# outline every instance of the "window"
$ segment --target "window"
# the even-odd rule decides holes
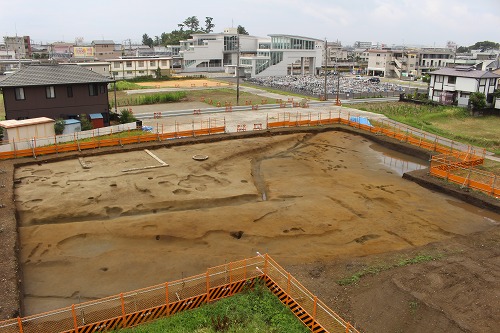
[[[440,83],[444,82],[444,76],[440,75],[437,75],[436,78],[436,83]]]
[[[20,87],[21,88],[15,88],[15,99],[18,100],[25,100],[24,88]]]
[[[67,96],[69,97],[73,97],[73,91],[72,86],[67,86]]]
[[[156,61],[150,61],[150,66],[156,66]]]
[[[144,61],[138,61],[138,67],[144,67]]]
[[[99,86],[99,90],[100,94],[104,94],[106,92],[105,90],[106,86],[102,84],[102,85]]]
[[[55,97],[55,90],[54,86],[47,86],[46,89],[46,98],[50,99],[54,99]]]
[[[116,68],[120,68],[120,64],[121,66],[120,62],[114,62],[114,66],[112,67]]]
[[[89,95],[92,96],[97,96],[98,94],[98,89],[97,84],[89,84]]]
[[[456,77],[451,76],[449,77],[448,78],[448,84],[456,84]]]
[[[132,62],[131,61],[127,61],[126,63],[126,67],[129,68],[133,67],[132,66]]]
[[[167,60],[161,60],[161,66],[162,66],[166,67],[167,65]]]

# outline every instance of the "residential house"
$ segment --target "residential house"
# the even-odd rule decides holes
[[[431,100],[445,104],[456,104],[460,106],[468,106],[470,94],[474,92],[480,92],[485,94],[488,103],[493,103],[494,99],[493,94],[497,86],[500,76],[490,71],[484,71],[476,70],[472,67],[459,67],[453,68],[445,68],[435,71],[429,73],[431,77],[429,87],[428,95]]]
[[[6,77],[0,81],[0,88],[3,92],[4,103],[7,120],[12,119],[18,120],[42,117],[69,119],[76,119],[81,114],[94,114],[99,113],[103,115],[105,125],[109,125],[108,83],[113,81],[112,79],[77,65],[30,65]]]

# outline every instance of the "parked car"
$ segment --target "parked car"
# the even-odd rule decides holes
[[[380,82],[380,78],[376,77],[372,77],[368,79],[369,82],[374,83],[378,83]]]
[[[361,75],[356,75],[355,78],[357,80],[362,80],[363,79]]]

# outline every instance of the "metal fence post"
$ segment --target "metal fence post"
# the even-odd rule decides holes
[[[287,276],[287,291],[286,289],[287,297],[287,301],[286,305],[288,306],[290,303],[290,293],[291,279],[291,275],[288,271]]]
[[[170,310],[169,299],[168,282],[166,282],[165,285],[165,290],[166,304],[167,316],[170,316]]]
[[[264,269],[264,273],[267,277],[269,273],[268,270],[268,255],[266,252],[265,257]]]
[[[346,326],[346,333],[350,333],[350,330],[351,326],[349,322],[348,322]]]
[[[122,314],[122,328],[125,328],[127,324],[126,320],[126,316],[125,309],[123,293],[120,293],[121,306]]]
[[[317,307],[317,303],[318,299],[317,296],[314,296],[314,300],[313,313],[312,318],[313,316],[313,320],[315,323],[316,319]]]
[[[17,319],[19,330],[20,333],[23,333],[22,321],[20,317],[18,315]]]
[[[78,333],[78,326],[77,319],[75,311],[75,307],[73,303],[71,306],[71,307],[73,319],[74,323],[75,333]]]
[[[491,195],[493,196],[495,193],[495,186],[497,177],[496,173],[493,178],[491,189]]]
[[[208,304],[210,301],[210,296],[209,292],[210,286],[209,273],[207,269],[206,276],[206,289],[207,299],[206,303]]]

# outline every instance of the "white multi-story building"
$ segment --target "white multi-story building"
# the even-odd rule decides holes
[[[272,34],[270,42],[261,42],[256,56],[250,57],[246,56],[241,58],[241,66],[245,66],[245,71],[247,75],[253,77],[276,76],[283,76],[294,73],[307,74],[316,74],[322,66],[322,61],[324,49],[324,41],[317,39],[291,35],[282,35]]]
[[[382,75],[387,77],[404,78],[410,78],[420,76],[431,70],[445,67],[454,61],[452,52],[448,49],[427,49],[402,49],[368,50],[368,73],[372,75]]]
[[[315,74],[322,63],[322,52],[324,48],[324,42],[320,40],[306,37],[287,35],[269,35],[270,39],[247,35],[239,35],[235,28],[228,28],[223,33],[193,34],[191,39],[181,42],[180,54],[183,62],[182,71],[187,72],[225,71],[233,74],[240,57],[240,74],[244,70],[247,76],[283,76],[293,72],[308,73]]]
[[[170,73],[172,66],[172,57],[157,57],[153,56],[151,57],[122,57],[111,59],[106,59],[106,62],[110,63],[110,70],[111,76],[117,80],[120,79],[129,79],[142,76],[150,76],[157,77],[159,70],[162,76]]]
[[[460,106],[467,106],[469,102],[469,97],[472,92],[480,92],[485,94],[488,103],[493,103],[493,93],[495,90],[500,76],[492,72],[476,70],[472,67],[457,67],[455,68],[445,68],[435,71],[429,73],[431,77],[429,87],[429,99],[445,104],[456,104]]]

